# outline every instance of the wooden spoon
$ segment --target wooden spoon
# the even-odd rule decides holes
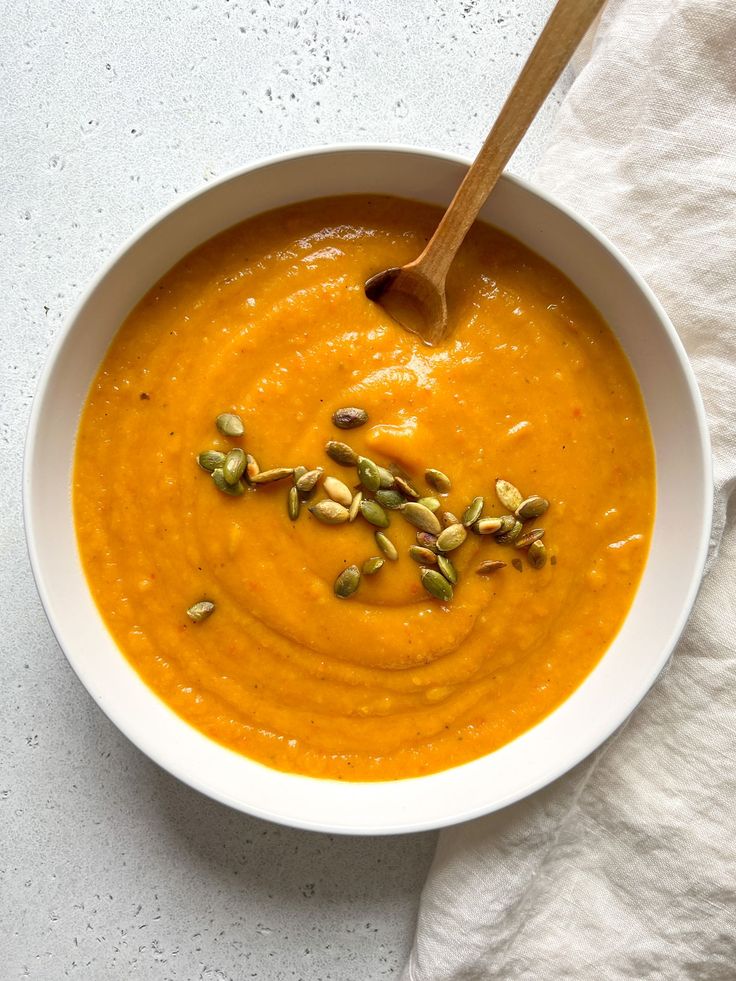
[[[449,331],[445,284],[448,270],[467,233],[510,158],[569,60],[606,0],[559,0],[547,22],[490,132],[428,244],[418,258],[405,266],[389,268],[369,278],[364,286],[367,297],[382,304],[390,315],[407,329],[420,335],[429,346],[439,344]]]

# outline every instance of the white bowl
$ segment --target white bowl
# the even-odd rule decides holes
[[[644,396],[655,443],[658,478],[657,511],[650,556],[634,604],[617,638],[594,671],[565,703],[527,733],[490,755],[450,770],[419,778],[379,783],[351,783],[314,779],[275,771],[214,743],[174,714],[143,682],[113,642],[90,595],[77,552],[70,493],[72,461],[79,415],[90,385],[109,343],[129,311],[152,285],[186,253],[225,228],[264,210],[315,197],[354,192],[389,193],[447,205],[464,173],[467,162],[446,154],[399,147],[345,147],[303,152],[265,160],[233,174],[179,202],[143,229],[111,260],[87,292],[56,343],[39,386],[30,421],[24,469],[24,512],[31,563],[46,613],[69,662],[102,710],[147,755],[191,786],[240,810],[288,825],[334,832],[369,834],[407,832],[452,824],[506,806],[554,780],[598,747],[627,717],[656,680],[681,632],[699,587],[709,534],[712,491],[709,439],[699,391],[682,346],[662,307],[626,260],[592,227],[543,194],[515,179],[504,176],[483,210],[482,218],[504,229],[560,268],[596,305],[616,333],[635,368]]]

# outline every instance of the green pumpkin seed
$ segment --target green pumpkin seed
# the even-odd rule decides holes
[[[509,531],[496,533],[496,541],[501,544],[508,544],[514,542],[519,537],[522,532],[522,524],[518,520],[514,519],[514,524]]]
[[[238,481],[234,484],[229,484],[226,480],[222,468],[216,468],[211,475],[216,487],[222,492],[231,496],[241,496],[244,492],[245,488],[242,481]]]
[[[338,409],[333,413],[332,418],[333,424],[337,427],[343,429],[352,429],[357,428],[365,424],[368,420],[368,414],[364,409],[355,407],[344,407]]]
[[[203,600],[194,604],[186,611],[188,616],[193,622],[198,623],[203,621],[209,617],[215,610],[215,604],[210,601]]]
[[[309,508],[310,513],[320,521],[326,524],[333,525],[341,524],[348,521],[349,514],[348,510],[336,502],[331,500],[322,500]]]
[[[283,467],[261,471],[250,479],[252,484],[266,484],[281,480],[293,476],[293,468]]]
[[[467,536],[467,531],[463,524],[459,523],[442,530],[437,539],[437,548],[442,552],[447,552],[452,551],[460,546],[465,540]]]
[[[536,569],[540,569],[545,565],[547,557],[547,551],[544,544],[541,540],[537,540],[530,545],[527,554],[527,558],[530,565]]]
[[[308,468],[304,466],[298,466],[294,468],[293,478],[295,486],[299,479],[303,476],[308,472]]]
[[[506,562],[495,560],[488,560],[480,563],[476,570],[477,575],[485,576],[493,574],[502,568],[506,567]]]
[[[522,494],[513,484],[501,478],[498,478],[495,486],[496,493],[502,505],[513,513],[522,503],[524,499]]]
[[[446,555],[438,555],[437,560],[439,570],[452,585],[456,584],[458,580],[458,574],[452,561]]]
[[[260,468],[258,462],[249,452],[246,456],[246,479],[252,483],[254,479],[260,472]]]
[[[482,535],[495,534],[501,530],[503,523],[501,518],[497,517],[482,517],[472,526],[472,530],[477,534]]]
[[[425,479],[428,484],[440,494],[445,495],[449,493],[451,489],[451,482],[448,476],[442,472],[436,469],[428,468],[425,472]]]
[[[395,510],[401,508],[406,501],[404,497],[396,489],[379,489],[375,494],[375,499],[384,509]]]
[[[362,567],[362,574],[368,576],[373,575],[381,569],[385,563],[384,557],[376,556],[372,556],[365,560]]]
[[[408,522],[421,530],[426,531],[432,534],[439,535],[442,529],[438,519],[432,511],[417,502],[409,501],[403,506],[401,513]]]
[[[307,494],[311,492],[319,481],[324,471],[322,467],[317,467],[301,475],[296,481],[295,486],[300,493]]]
[[[504,515],[499,519],[501,523],[498,530],[501,533],[506,533],[512,530],[517,522],[517,519],[512,515]]]
[[[423,568],[420,572],[420,576],[421,582],[426,591],[436,598],[444,602],[448,602],[452,600],[453,596],[453,591],[452,586],[444,576],[436,570],[427,568]]]
[[[380,485],[380,472],[378,467],[373,461],[366,457],[362,456],[358,458],[357,469],[359,478],[361,483],[366,490],[373,493],[379,489]]]
[[[340,480],[331,476],[324,478],[323,485],[324,489],[328,496],[344,506],[349,508],[353,499],[353,495],[347,485]]]
[[[523,571],[523,564],[520,558],[516,557],[511,560],[512,565],[517,572],[522,573]]]
[[[301,505],[301,501],[296,486],[292,486],[289,490],[287,500],[287,509],[289,517],[291,521],[296,521],[299,516]]]
[[[389,469],[380,466],[378,467],[380,478],[380,483],[379,485],[381,489],[389,489],[394,487],[395,482],[395,478]]]
[[[349,522],[353,523],[360,511],[360,507],[363,499],[362,491],[358,491],[354,496],[349,507]]]
[[[226,458],[226,454],[215,450],[208,450],[201,453],[197,456],[197,462],[200,467],[206,471],[211,473],[215,468],[222,468]]]
[[[476,496],[464,512],[462,519],[462,524],[467,527],[474,525],[481,515],[484,505],[484,498],[481,496]]]
[[[217,416],[215,423],[216,427],[223,435],[231,437],[240,437],[244,435],[244,426],[242,420],[238,415],[231,413],[222,413]]]
[[[446,528],[453,524],[460,523],[458,517],[453,513],[448,511],[444,511],[440,516],[440,521],[443,527]]]
[[[379,548],[390,561],[396,561],[398,558],[398,551],[393,543],[383,532],[377,531],[375,534],[375,539]]]
[[[424,497],[419,499],[417,503],[422,505],[427,508],[434,513],[438,511],[441,506],[441,502],[437,498],[431,497]]]
[[[545,499],[537,495],[532,495],[524,500],[515,510],[516,517],[523,521],[535,519],[542,516],[549,509],[549,502]]]
[[[416,533],[417,543],[421,546],[436,551],[437,535],[436,535],[421,530]]]
[[[381,506],[375,501],[367,499],[363,499],[360,504],[360,510],[362,515],[368,522],[377,527],[381,528],[385,528],[389,526],[390,520],[388,516]]]
[[[241,448],[237,447],[229,451],[222,466],[224,477],[228,484],[235,484],[242,476],[246,467],[246,456],[244,452]]]
[[[528,547],[539,540],[544,537],[545,530],[540,528],[534,528],[520,536],[514,543],[515,548],[520,549]]]
[[[352,565],[344,569],[337,578],[334,584],[334,594],[340,598],[346,598],[355,593],[359,586],[361,577],[361,572],[357,565]]]
[[[437,554],[429,549],[418,545],[411,545],[408,551],[409,556],[416,562],[423,566],[432,566],[437,565],[438,561]]]
[[[344,466],[351,467],[356,466],[359,458],[357,453],[347,444],[339,441],[329,440],[325,445],[325,450],[328,456],[336,462]]]

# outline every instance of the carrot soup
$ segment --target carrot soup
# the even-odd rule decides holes
[[[200,246],[163,277],[122,324],[92,385],[79,426],[73,492],[79,552],[93,597],[121,652],[155,693],[188,722],[213,739],[271,768],[339,780],[387,780],[431,773],[475,759],[504,745],[544,718],[576,689],[600,660],[627,616],[646,561],[654,514],[655,464],[646,413],[634,373],[610,329],[587,299],[559,271],[511,237],[480,222],[472,229],[447,279],[451,334],[441,346],[428,348],[364,296],[368,276],[417,256],[439,220],[439,209],[403,199],[359,195],[300,203],[252,218]]]

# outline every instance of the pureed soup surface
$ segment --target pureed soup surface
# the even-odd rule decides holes
[[[258,216],[214,238],[186,257],[153,288],[120,328],[92,387],[79,428],[74,491],[78,544],[92,593],[119,648],[154,691],[187,721],[224,745],[278,769],[336,779],[377,780],[421,775],[472,760],[507,743],[543,718],[580,685],[608,647],[629,609],[646,559],[653,520],[655,469],[649,429],[637,382],[616,340],[595,309],[561,273],[510,237],[482,224],[475,227],[454,263],[447,289],[453,332],[440,348],[427,348],[364,297],[363,283],[373,272],[414,259],[439,220],[437,208],[388,197],[351,196],[308,202]],[[229,498],[195,462],[199,451],[241,445],[264,468],[319,465],[354,488],[357,472],[332,461],[324,451],[327,439],[339,439],[383,466],[396,462],[426,495],[425,467],[439,468],[453,480],[442,506],[460,516],[475,495],[484,495],[486,516],[506,513],[493,490],[498,476],[551,502],[546,515],[524,527],[544,527],[548,560],[542,569],[531,568],[524,551],[472,533],[450,556],[460,574],[451,603],[434,600],[419,583],[420,568],[407,554],[417,531],[394,510],[386,533],[400,552],[347,599],[336,598],[332,585],[343,568],[380,553],[366,519],[335,526],[321,524],[304,505],[296,522],[286,514],[290,478]],[[331,423],[332,412],[343,406],[362,407],[369,423],[344,433]],[[230,440],[215,430],[214,419],[223,410],[241,415],[246,436]],[[209,619],[193,624],[185,611],[202,598],[217,605]],[[508,563],[488,577],[474,572],[484,559]],[[309,504],[326,497],[319,484]]]

